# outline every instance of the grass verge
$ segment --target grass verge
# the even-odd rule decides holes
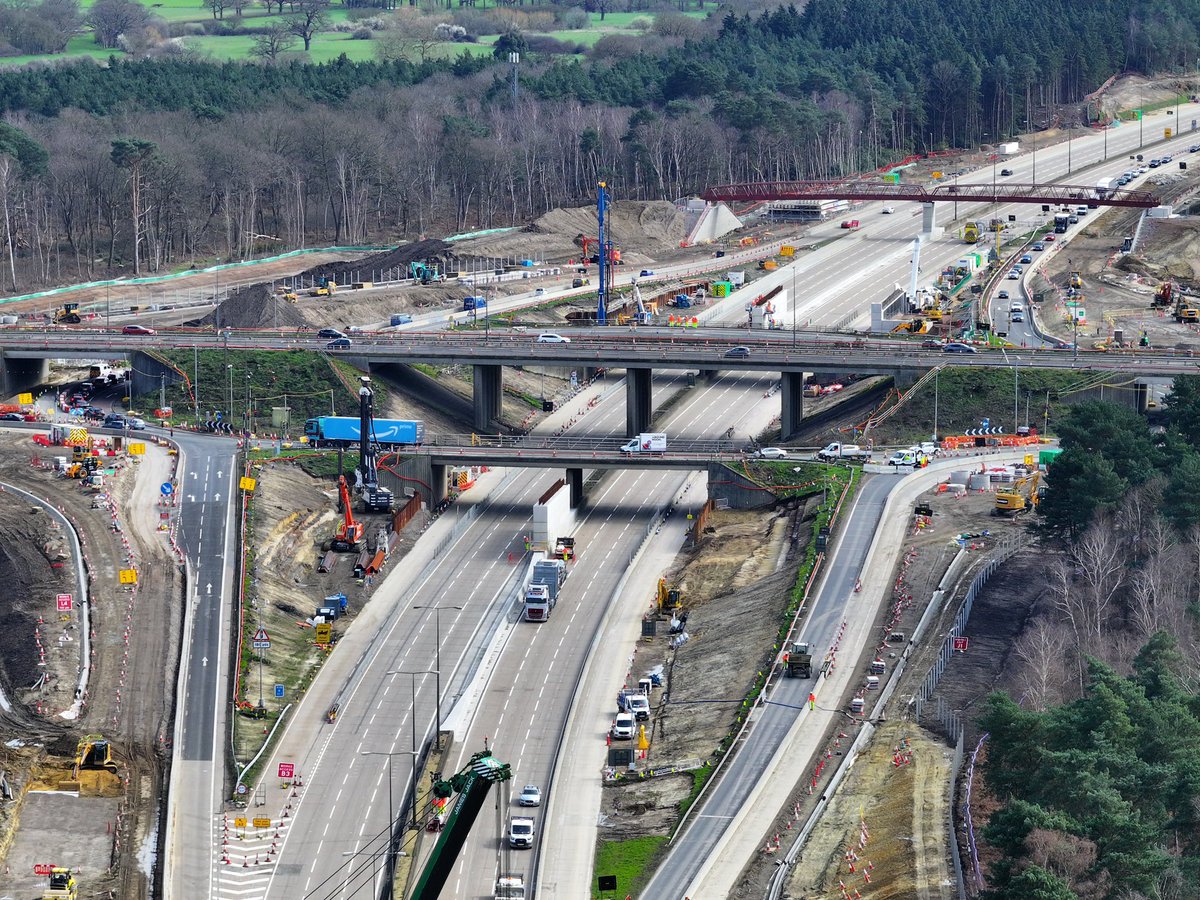
[[[646,883],[649,873],[653,871],[652,864],[660,854],[667,840],[666,836],[642,836],[620,841],[601,841],[597,849],[595,859],[595,875],[615,875],[617,879],[617,895],[636,895]],[[600,895],[594,887],[590,896],[598,899]]]

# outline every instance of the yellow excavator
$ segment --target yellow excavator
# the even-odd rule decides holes
[[[1010,490],[996,492],[994,515],[1015,515],[1032,508],[1036,508],[1039,502],[1038,486],[1040,478],[1040,471],[1014,481]]]

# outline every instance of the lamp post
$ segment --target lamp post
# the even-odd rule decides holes
[[[452,610],[461,611],[464,607],[455,605],[414,605],[413,609],[432,609],[435,613],[435,664],[436,686],[436,721],[435,744],[437,750],[441,750],[440,736],[442,720],[441,716],[440,659],[440,612],[444,610]]]
[[[395,670],[386,672],[387,676],[406,675],[411,676],[412,694],[411,731],[411,752],[414,763],[414,770],[410,800],[412,811],[412,820],[413,828],[416,829],[416,775],[415,768],[416,760],[419,755],[417,741],[416,717],[417,713],[416,702],[417,695],[416,686],[416,675],[437,674],[434,670]],[[389,818],[393,808],[389,802]],[[391,754],[380,753],[379,755],[389,755],[389,766]]]
[[[229,363],[227,366],[229,389],[228,408],[227,415],[229,418],[233,418],[233,364]]]
[[[394,814],[392,758],[396,756],[410,756],[413,761],[413,772],[410,781],[410,791],[411,825],[414,830],[417,826],[416,811],[416,785],[417,779],[416,762],[419,755],[416,751],[403,750],[399,751],[360,751],[360,756],[382,756],[387,758],[389,839],[391,835],[391,826],[395,823]]]

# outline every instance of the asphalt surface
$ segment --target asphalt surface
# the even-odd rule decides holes
[[[745,741],[729,763],[713,791],[641,896],[647,900],[677,900],[684,888],[692,882],[726,830],[727,824],[743,808],[759,777],[799,715],[817,679],[782,678]],[[842,622],[853,614],[854,581],[859,577],[887,496],[901,482],[897,477],[867,477],[837,541],[825,577],[813,603],[811,615],[798,639],[810,642],[815,656],[834,642]],[[805,772],[805,761],[795,761],[796,773]],[[848,658],[854,658],[855,648],[848,649]],[[820,660],[815,658],[814,675]],[[764,822],[770,818],[764,809]]]

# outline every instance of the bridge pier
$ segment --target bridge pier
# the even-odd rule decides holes
[[[934,239],[941,237],[944,230],[943,228],[935,224],[936,212],[936,205],[932,202],[922,202],[922,219],[921,236]]]
[[[491,432],[495,430],[494,424],[501,419],[503,390],[502,365],[482,365],[476,364],[473,368],[474,428],[480,432]]]
[[[627,418],[626,437],[632,437],[649,430],[653,411],[652,394],[652,368],[628,368],[626,372],[626,414]]]
[[[906,369],[907,370],[897,370],[892,373],[894,386],[901,391],[907,390],[913,386],[925,373]]]
[[[20,358],[3,355],[0,370],[2,381],[0,385],[4,397],[11,397],[45,383],[49,374],[49,358]]]
[[[781,440],[791,440],[799,431],[803,418],[803,391],[805,380],[805,373],[801,371],[789,372],[785,371],[781,373]]]
[[[431,511],[448,496],[447,477],[448,466],[441,464],[430,464],[431,474],[430,484],[431,496],[429,507]]]
[[[584,498],[584,480],[582,468],[568,468],[566,471],[566,479],[570,494],[570,508],[575,509],[579,508],[583,504]]]

